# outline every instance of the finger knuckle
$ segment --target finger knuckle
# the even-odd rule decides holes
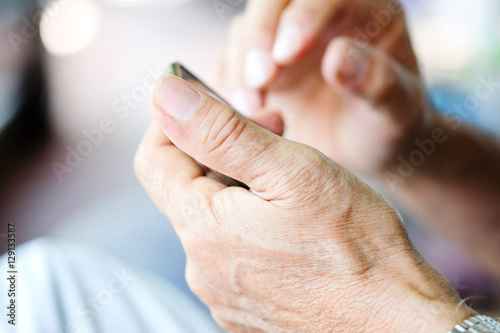
[[[193,292],[194,293],[198,295],[198,292],[201,292],[203,289],[201,285],[198,281],[196,274],[193,274],[192,271],[188,271],[188,269],[186,269],[186,273],[185,278],[186,278],[186,282],[189,287]]]
[[[294,193],[300,192],[302,198],[314,198],[316,195],[319,187],[324,186],[330,182],[330,178],[337,173],[335,169],[337,164],[330,162],[325,156],[315,149],[310,149],[309,147],[298,154],[295,162],[283,173],[283,178],[278,181],[279,186],[285,188],[286,192],[291,191]]]
[[[167,215],[171,216],[170,204],[172,200],[172,183],[169,179],[168,175],[164,172],[165,161],[157,154],[155,154],[147,148],[139,148],[134,157],[133,162],[133,166],[136,176],[149,195],[163,213]]]
[[[218,313],[212,312],[212,316],[214,320],[218,325],[224,329],[232,332],[236,332],[237,328],[236,325],[226,320],[220,315]]]
[[[311,172],[318,173],[322,174],[326,167],[331,167],[327,162],[327,158],[323,154],[318,151],[314,149],[307,149],[302,155],[302,162],[300,166],[299,173],[302,177],[304,173],[308,176],[311,176]]]
[[[190,283],[188,283],[188,285],[192,292],[204,303],[208,306],[213,307],[217,307],[220,303],[220,301],[217,294],[213,292],[204,285],[200,283],[197,279],[192,279]]]
[[[202,141],[205,154],[205,158],[209,159],[213,157],[221,161],[233,148],[240,138],[246,127],[246,122],[242,121],[234,110],[229,111],[220,109],[226,106],[214,105],[208,114],[217,114],[217,117],[209,120],[207,127],[205,136]]]
[[[204,301],[208,304],[210,299],[211,298],[207,296],[208,294],[207,289],[203,283],[201,283],[199,274],[192,264],[188,264],[186,267],[185,276],[186,282],[189,287],[192,291],[194,293]]]

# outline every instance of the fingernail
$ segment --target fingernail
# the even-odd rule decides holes
[[[368,68],[368,62],[366,57],[363,51],[357,48],[351,46],[347,46],[340,55],[339,64],[338,78],[343,82],[353,83],[357,83],[361,81],[366,75]]]
[[[231,98],[231,103],[234,108],[239,112],[245,116],[250,117],[253,111],[261,107],[262,101],[261,97],[258,91],[254,90],[246,89],[242,88],[236,90],[233,94]]]
[[[276,61],[284,61],[296,55],[299,51],[303,43],[303,39],[302,34],[298,26],[294,24],[291,24],[286,26],[279,30],[272,52],[273,56]]]
[[[245,75],[247,83],[250,87],[255,88],[260,88],[268,82],[271,78],[275,70],[276,66],[269,52],[263,49],[255,49],[250,51],[249,51],[246,57],[245,71]]]
[[[179,121],[185,121],[191,118],[195,114],[198,109],[202,99],[202,95],[193,89],[180,79],[170,75],[163,78],[163,80],[157,84],[156,88],[155,97],[156,105],[166,113]]]

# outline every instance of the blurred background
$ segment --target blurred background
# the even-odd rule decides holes
[[[7,249],[4,241],[7,222],[16,224],[18,244],[43,235],[62,237],[96,245],[131,265],[145,269],[171,282],[189,293],[184,280],[184,255],[180,244],[169,223],[150,201],[134,176],[132,159],[142,135],[151,119],[146,100],[149,87],[171,62],[181,60],[203,79],[207,78],[224,45],[227,26],[234,15],[244,8],[244,0],[56,0],[50,1],[0,0],[0,241],[2,253]],[[456,105],[463,105],[484,79],[500,80],[500,2],[496,0],[405,0],[405,5],[414,42],[431,97],[442,111],[459,114],[466,121],[496,135],[500,135],[500,90],[480,101],[473,112],[460,114]],[[494,311],[500,303],[500,289],[457,246],[427,232],[407,219],[411,237],[426,259],[456,287],[463,297],[471,297],[476,307],[486,311]]]

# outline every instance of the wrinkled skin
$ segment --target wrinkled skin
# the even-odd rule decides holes
[[[140,146],[134,162],[137,175],[155,203],[171,220],[182,242],[188,257],[186,277],[191,288],[210,308],[214,317],[221,326],[235,332],[376,332],[384,331],[409,332],[440,332],[448,330],[457,322],[468,316],[468,309],[456,309],[459,299],[449,284],[427,264],[413,248],[397,213],[384,199],[341,166],[311,147],[287,140],[265,130],[209,96],[200,93],[203,97],[189,119],[178,120],[171,115],[180,112],[174,96],[193,95],[193,87],[176,78],[164,77],[153,91],[168,97],[153,96],[151,106],[155,120]],[[252,190],[226,186],[207,176],[206,170],[196,161],[248,184]]]

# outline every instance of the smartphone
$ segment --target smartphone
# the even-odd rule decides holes
[[[171,64],[168,70],[167,74],[171,74],[183,79],[188,82],[217,99],[221,102],[231,107],[229,103],[228,103],[218,94],[214,90],[210,88],[193,74],[185,68],[182,64],[176,62]],[[220,173],[214,170],[207,167],[209,169],[209,173],[207,173],[207,176],[211,176],[224,184],[228,186],[235,186],[244,188],[249,189],[247,185],[241,182],[226,175]]]

